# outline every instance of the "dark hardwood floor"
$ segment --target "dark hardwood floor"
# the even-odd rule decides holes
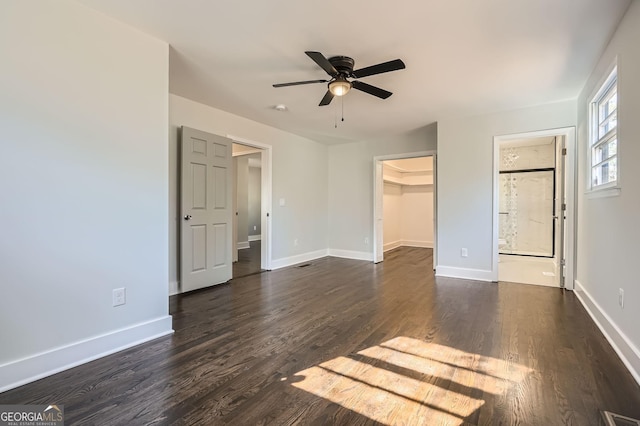
[[[68,424],[143,425],[151,424],[246,425],[330,424],[485,425],[598,425],[600,408],[633,417],[640,418],[640,389],[572,293],[553,288],[503,283],[490,283],[434,278],[430,249],[402,248],[389,252],[383,264],[334,258],[322,258],[303,268],[293,267],[233,280],[230,284],[172,297],[169,303],[176,333],[1,394],[0,404],[64,404]]]
[[[251,241],[249,249],[238,250],[238,261],[233,263],[233,278],[239,278],[258,273],[263,272],[261,268],[261,241]]]

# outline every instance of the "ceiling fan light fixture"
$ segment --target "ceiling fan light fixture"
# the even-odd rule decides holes
[[[334,80],[329,83],[328,87],[330,92],[335,96],[342,96],[346,94],[352,88],[352,84],[343,77],[339,76]]]

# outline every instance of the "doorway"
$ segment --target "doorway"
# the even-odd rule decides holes
[[[429,248],[433,249],[433,265],[435,269],[437,251],[435,246],[436,236],[436,182],[435,178],[436,158],[434,152],[430,151],[374,157],[374,222],[373,237],[374,262],[378,263],[383,261],[385,252],[403,246]]]
[[[255,262],[263,270],[270,270],[272,253],[271,242],[272,227],[270,214],[271,208],[272,175],[271,170],[272,161],[271,146],[230,135],[223,136],[212,134],[182,126],[180,138],[181,142],[179,168],[179,215],[180,219],[178,261],[178,272],[180,279],[177,285],[177,292],[181,293],[226,282],[233,278],[233,261],[237,259],[236,254],[238,240],[235,227],[236,198],[234,194],[236,179],[233,167],[233,144],[239,144],[241,150],[255,154],[259,157],[260,171],[260,211],[256,220],[260,225],[260,241],[256,251],[260,253],[259,260]]]
[[[574,143],[570,138],[575,135],[573,129],[555,131],[535,132],[527,134],[505,136],[495,139],[494,148],[494,261],[496,281],[522,283],[564,288],[572,279],[573,274],[566,273],[572,268],[573,238],[574,187],[573,170],[574,152],[569,156]]]
[[[250,275],[271,270],[271,146],[247,139],[231,135],[226,136],[234,142],[232,148],[233,154],[233,207],[234,211],[233,220],[233,278]],[[243,170],[242,177],[244,189],[242,199],[247,201],[242,208],[246,215],[242,217],[238,208],[238,162],[242,164]]]
[[[261,216],[262,194],[262,149],[251,147],[234,142],[232,146],[233,154],[233,168],[234,182],[233,189],[234,203],[233,232],[234,238],[233,261],[233,279],[264,272],[261,262],[262,236]]]

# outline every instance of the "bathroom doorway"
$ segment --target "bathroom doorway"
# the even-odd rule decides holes
[[[497,280],[501,281],[557,287],[564,287],[566,283],[568,243],[572,237],[573,220],[568,221],[568,194],[570,189],[567,178],[567,132],[544,132],[540,134],[516,135],[496,139],[496,176],[495,201],[497,218],[494,218],[494,237],[497,229]]]

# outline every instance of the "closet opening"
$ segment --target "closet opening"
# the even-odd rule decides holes
[[[411,247],[431,250],[433,258],[433,269],[436,263],[436,200],[435,153],[425,152],[395,156],[375,157],[374,162],[375,167],[374,244],[374,259],[376,263],[383,261],[385,254],[403,247]]]

